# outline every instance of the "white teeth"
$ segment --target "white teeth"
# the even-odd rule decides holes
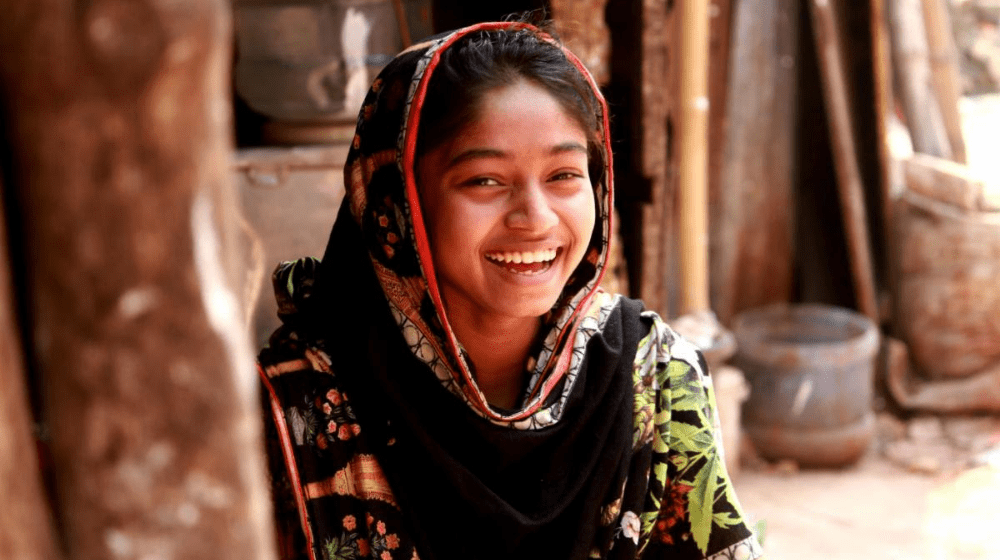
[[[554,260],[557,254],[557,249],[546,249],[532,252],[509,252],[487,253],[486,257],[491,260],[502,263],[513,263],[518,264],[522,263],[529,264]]]

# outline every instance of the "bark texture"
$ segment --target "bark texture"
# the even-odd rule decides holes
[[[6,223],[0,218],[0,558],[20,560],[57,560],[58,556],[48,503],[39,474],[35,440],[32,435],[32,425],[26,392],[25,371],[20,332],[13,310],[16,306],[10,279],[10,262],[7,251]],[[0,217],[4,209],[0,206]]]
[[[0,74],[7,96],[19,211],[24,218],[23,241],[31,299],[29,307],[34,361],[44,379],[45,415],[49,426],[62,531],[71,559],[265,559],[273,557],[255,395],[252,355],[236,284],[246,271],[235,250],[240,238],[233,213],[237,206],[230,182],[231,141],[228,69],[231,62],[231,26],[228,2],[195,0],[10,1],[0,24]]]

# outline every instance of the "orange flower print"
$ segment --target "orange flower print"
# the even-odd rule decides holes
[[[322,408],[323,412],[327,415],[331,414],[332,410],[332,408],[329,403],[323,403],[323,407]]]
[[[392,557],[389,551],[383,551],[380,556],[381,560],[390,560],[393,558]]]
[[[371,553],[369,542],[365,539],[359,539],[357,542],[358,552],[361,557],[366,557]]]
[[[348,515],[343,518],[342,523],[344,528],[349,531],[353,531],[356,527],[356,518],[352,515]]]
[[[336,433],[337,429],[337,425],[335,421],[331,420],[328,424],[327,429],[327,433],[331,434]]]
[[[350,439],[352,435],[349,427],[347,424],[343,424],[339,427],[338,436],[340,440],[346,440]]]
[[[383,248],[385,253],[388,258],[392,258],[394,255],[394,250],[391,246],[386,244],[387,245],[383,245]]]
[[[326,449],[328,444],[327,443],[326,437],[322,434],[321,434],[317,436],[316,443],[317,447],[321,449]]]
[[[380,215],[378,220],[381,227],[386,227],[389,225],[389,221],[386,215]]]
[[[384,522],[380,521],[378,521],[376,527],[378,534],[383,535],[385,535],[386,529]]]
[[[399,547],[400,541],[398,535],[394,534],[390,534],[386,536],[386,544],[387,548],[391,550],[395,549]]]
[[[667,483],[670,489],[669,502],[662,504],[660,512],[655,527],[656,531],[659,535],[659,540],[666,544],[674,544],[674,539],[673,531],[676,525],[680,522],[685,520],[688,502],[687,495],[693,488],[693,487],[680,483],[671,483],[668,479]]]
[[[370,513],[366,513],[366,524],[369,526],[373,523],[374,519],[372,515]]]
[[[396,243],[398,239],[398,238],[394,233],[390,232],[389,231],[386,238],[389,243]]]
[[[352,423],[351,428],[352,433],[356,436],[360,433],[361,429],[360,425],[358,424],[353,424]]]
[[[330,389],[326,396],[327,400],[335,406],[340,405],[342,400],[341,394],[335,389]]]

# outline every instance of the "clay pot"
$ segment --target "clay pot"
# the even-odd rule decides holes
[[[790,459],[804,466],[830,467],[843,466],[855,462],[867,449],[874,433],[874,414],[872,408],[874,362],[880,338],[878,329],[869,319],[851,310],[822,305],[795,305],[779,304],[747,311],[734,318],[733,331],[739,347],[733,363],[743,370],[750,385],[750,395],[743,407],[743,426],[761,456],[769,460]]]

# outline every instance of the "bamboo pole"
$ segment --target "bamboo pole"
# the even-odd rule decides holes
[[[846,78],[834,10],[838,3],[834,0],[811,0],[810,7],[820,65],[824,96],[830,128],[838,190],[843,216],[855,294],[859,310],[874,321],[879,322],[878,310],[863,185],[856,158],[855,143],[847,91]]]
[[[23,560],[55,560],[59,558],[47,498],[41,483],[35,440],[32,436],[30,415],[25,384],[25,368],[18,325],[13,312],[15,300],[11,284],[10,263],[7,254],[6,224],[2,205],[0,205],[0,558]]]
[[[274,548],[266,488],[251,350],[233,280],[245,275],[245,266],[234,258],[236,201],[230,185],[231,127],[228,102],[231,31],[228,2],[221,0],[143,0],[72,3],[53,0],[12,0],[0,21],[0,81],[5,89],[19,213],[24,217],[24,235],[33,357],[44,382],[44,416],[49,428],[62,535],[71,560],[146,559],[265,560],[273,557]]]
[[[952,31],[950,16],[944,0],[922,0],[923,13],[927,34],[931,75],[935,97],[939,105],[943,124],[949,143],[953,161],[967,163],[965,146],[958,105],[961,94],[961,88],[958,64],[959,56]]]
[[[708,0],[685,0],[681,5],[681,45],[679,143],[679,163],[678,176],[679,194],[678,241],[680,246],[681,288],[681,313],[687,313],[710,310],[708,275],[708,113],[709,21]]]

